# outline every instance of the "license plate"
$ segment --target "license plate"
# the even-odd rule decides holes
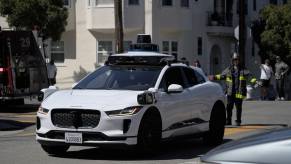
[[[65,133],[65,142],[68,143],[82,143],[83,139],[82,137],[82,133]]]

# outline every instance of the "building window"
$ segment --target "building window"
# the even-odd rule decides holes
[[[168,54],[169,52],[169,41],[163,41],[162,44],[162,50],[164,54]]]
[[[188,8],[189,6],[189,0],[181,0],[181,7],[185,7]]]
[[[98,50],[97,55],[98,63],[103,63],[107,60],[108,56],[112,54],[113,53],[112,42],[113,41],[99,41],[98,44]]]
[[[128,0],[128,5],[139,5],[139,0]]]
[[[173,55],[173,56],[177,57],[178,53],[177,55],[178,51],[178,42],[176,41],[163,41],[162,44],[162,53],[167,54]]]
[[[129,51],[130,47],[130,46],[132,43],[132,41],[124,41],[123,45],[124,51]]]
[[[171,44],[171,51],[172,51],[171,53],[174,57],[175,55],[176,60],[178,57],[178,42],[174,41],[172,41]]]
[[[95,0],[95,4],[93,5],[97,6],[101,6],[99,7],[106,6],[114,6],[114,0]]]
[[[277,5],[278,3],[278,1],[276,0],[270,0],[270,4]]]
[[[253,11],[256,11],[257,9],[257,0],[253,0]]]
[[[162,0],[162,6],[172,6],[173,4],[172,0]]]
[[[66,7],[71,7],[70,4],[70,0],[63,0],[63,5]]]
[[[57,63],[64,63],[64,58],[65,60],[64,53],[64,41],[52,41],[51,44],[51,59],[52,59]]]
[[[197,42],[197,53],[198,55],[202,55],[202,37],[198,37]]]

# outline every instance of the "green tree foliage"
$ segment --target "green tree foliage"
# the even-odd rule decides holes
[[[44,39],[49,38],[56,40],[60,39],[61,35],[65,30],[65,27],[67,23],[66,18],[67,20],[68,14],[67,9],[63,5],[63,0],[0,0],[0,15],[7,17],[8,24],[12,27],[16,27],[18,29],[32,30],[36,27],[38,27]]]
[[[291,66],[291,5],[289,1],[289,4],[276,6],[277,5],[269,5],[262,9],[260,13],[260,20],[253,21],[253,28],[252,26],[254,40],[259,46],[261,50],[259,54],[261,55],[262,59],[269,58],[270,56],[271,60],[275,55],[281,56]]]

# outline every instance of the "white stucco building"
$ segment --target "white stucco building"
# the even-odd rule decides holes
[[[235,50],[235,46],[237,41],[234,37],[234,30],[238,23],[237,0],[123,0],[123,12],[124,34],[125,48],[131,43],[136,42],[136,34],[151,34],[153,43],[158,44],[160,48],[160,52],[176,55],[180,58],[185,57],[191,62],[198,59],[206,73],[211,74],[221,72],[230,62],[231,55]],[[55,59],[58,68],[57,85],[63,88],[68,88],[85,74],[94,70],[97,65],[103,63],[107,56],[114,53],[115,42],[114,35],[114,9],[113,0],[64,0],[69,12],[68,24],[60,42],[49,42],[47,52],[51,58]],[[258,12],[266,5],[272,3],[280,5],[287,2],[285,0],[246,0],[247,11],[246,20],[246,24],[250,27],[250,22],[258,17]],[[252,40],[251,36],[248,35],[246,45],[246,66],[255,74],[259,74],[259,70],[258,65],[260,61],[257,48]]]

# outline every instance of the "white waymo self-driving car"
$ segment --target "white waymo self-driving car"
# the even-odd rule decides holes
[[[225,96],[223,90],[218,84],[208,81],[201,69],[191,67],[181,62],[173,62],[171,55],[167,55],[154,52],[130,52],[122,54],[112,55],[104,65],[83,79],[70,90],[63,90],[52,93],[51,90],[44,94],[44,99],[37,113],[37,122],[36,139],[41,145],[44,151],[50,154],[58,154],[66,152],[69,147],[73,145],[88,146],[113,146],[117,145],[130,146],[136,146],[142,150],[147,151],[156,150],[160,142],[165,139],[169,139],[180,136],[198,134],[202,134],[206,142],[216,144],[222,142],[224,134],[225,116]]]

